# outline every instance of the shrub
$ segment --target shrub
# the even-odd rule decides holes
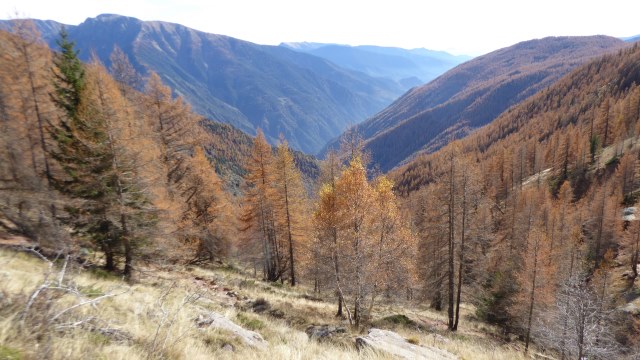
[[[265,326],[264,322],[256,318],[247,315],[243,313],[238,313],[236,316],[237,320],[246,328],[254,331],[263,329]]]

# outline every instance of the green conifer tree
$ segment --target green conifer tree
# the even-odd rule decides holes
[[[69,215],[68,221],[77,236],[99,247],[105,257],[105,269],[116,270],[116,255],[124,254],[124,275],[131,276],[133,247],[140,242],[139,230],[149,221],[147,201],[143,184],[136,170],[136,154],[125,145],[128,141],[126,129],[130,128],[131,120],[124,109],[126,101],[119,92],[116,84],[108,75],[103,66],[96,61],[86,67],[79,61],[73,43],[68,40],[66,32],[62,31],[60,41],[61,53],[57,54],[54,63],[54,92],[50,95],[63,114],[58,124],[52,127],[52,137],[57,145],[50,151],[64,173],[54,176],[53,185],[62,193],[71,199],[65,208]]]

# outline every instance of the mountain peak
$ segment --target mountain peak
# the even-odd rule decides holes
[[[107,21],[111,20],[126,17],[121,15],[108,13],[103,13],[105,14],[100,14],[95,17],[96,20]],[[90,19],[92,18],[87,18]]]
[[[85,20],[85,22],[92,22],[92,21],[109,23],[114,22],[131,22],[140,23],[143,21],[137,18],[115,14],[106,13],[98,15],[94,18],[90,17]]]
[[[95,17],[89,17],[81,24],[78,26],[85,24],[102,24],[106,25],[111,26],[110,24],[141,24],[144,22],[137,18],[115,14],[101,14]]]

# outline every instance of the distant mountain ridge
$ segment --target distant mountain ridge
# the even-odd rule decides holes
[[[626,42],[633,42],[640,41],[640,33],[639,35],[631,36],[632,37],[620,38]]]
[[[82,59],[87,60],[93,50],[108,67],[110,52],[116,44],[127,54],[135,67],[141,72],[154,71],[178,94],[184,97],[196,111],[206,117],[231,124],[250,134],[260,127],[273,144],[282,132],[292,147],[310,153],[316,153],[330,139],[340,134],[347,126],[361,121],[388,105],[404,91],[400,85],[391,80],[374,78],[359,72],[344,69],[324,59],[277,46],[263,46],[221,35],[208,34],[177,24],[154,21],[148,22],[125,16],[105,14],[87,20],[78,26],[66,26],[70,39],[75,41]],[[55,43],[61,24],[51,21],[36,20],[36,24],[51,47],[55,49]]]
[[[342,67],[356,71],[360,71],[374,77],[388,78],[397,81],[404,86],[406,90],[414,86],[423,84],[435,78],[457,65],[470,59],[470,56],[455,56],[442,51],[435,51],[422,48],[414,49],[407,49],[366,45],[356,46],[304,42],[294,43],[281,43],[280,46],[321,57],[326,59]]]
[[[505,110],[550,85],[579,65],[594,57],[622,48],[625,44],[622,40],[605,36],[584,37],[553,37],[527,41],[483,55],[456,67],[428,84],[410,90],[388,107],[354,128],[364,138],[366,149],[371,152],[373,163],[383,171],[387,171],[420,153],[435,151],[452,139],[461,137],[493,120]],[[327,148],[335,147],[339,143],[337,139],[328,144]]]

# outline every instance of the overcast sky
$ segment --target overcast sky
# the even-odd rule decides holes
[[[231,36],[261,44],[276,44],[289,41],[306,41],[361,45],[365,44],[411,48],[422,47],[459,54],[478,55],[522,41],[547,36],[604,34],[619,37],[625,37],[640,34],[640,0],[509,0],[386,0],[312,0],[131,0],[2,0],[0,4],[0,16],[4,19],[15,17],[16,10],[21,16],[54,20],[68,24],[79,24],[87,18],[106,12],[136,17],[143,20],[159,20],[179,23],[203,31]]]

